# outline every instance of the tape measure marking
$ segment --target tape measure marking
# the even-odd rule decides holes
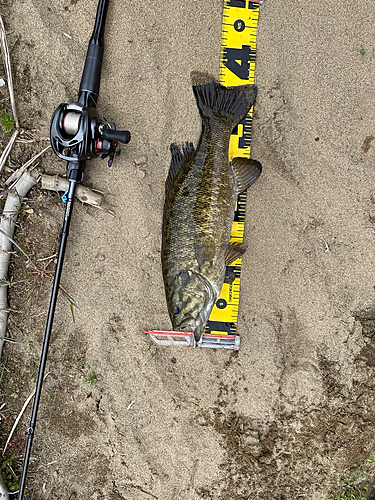
[[[220,82],[226,86],[237,86],[247,84],[255,84],[255,68],[260,1],[240,0],[225,0],[222,27],[222,43],[220,73]],[[235,278],[232,284],[225,283],[220,296],[211,314],[205,330],[205,334],[230,335],[236,334],[239,306],[241,278],[241,270],[242,260],[239,259],[229,267]],[[251,109],[248,114],[236,128],[231,137],[229,151],[230,160],[237,156],[250,158],[251,150],[251,140],[253,109]],[[232,242],[243,242],[247,192],[240,194],[237,203],[231,237]]]

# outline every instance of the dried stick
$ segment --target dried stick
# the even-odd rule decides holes
[[[76,188],[76,196],[80,201],[104,210],[108,213],[113,216],[114,213],[109,204],[104,201],[104,195],[100,193],[95,192],[89,188],[82,185],[78,184]],[[49,190],[66,192],[69,188],[69,181],[65,179],[58,176],[53,176],[42,174],[41,179],[42,184],[42,188]]]
[[[19,124],[16,110],[14,94],[9,51],[3,21],[0,14],[0,43],[4,57],[5,70],[6,70],[8,86],[13,116],[15,124],[16,129],[13,133],[11,137],[0,158],[0,171],[2,170],[8,157],[12,147],[20,131],[20,126]]]
[[[31,188],[36,184],[37,180],[26,171],[16,184],[14,188],[8,195],[0,222],[0,229],[4,232],[0,233],[0,281],[6,281],[7,279],[10,256],[10,252],[12,248],[12,243],[9,237],[13,238],[14,231],[20,207],[23,199]],[[4,341],[3,339],[6,335],[7,322],[8,316],[8,301],[7,299],[8,287],[3,285],[0,289],[0,358]]]
[[[15,181],[16,181],[20,178],[24,171],[26,171],[28,167],[32,165],[32,163],[47,151],[51,146],[49,145],[44,149],[40,152],[34,156],[24,164],[9,177],[5,183],[8,187],[10,185]]]
[[[1,172],[3,168],[15,141],[19,133],[19,129],[16,129],[13,133],[11,137],[0,158],[0,170]]]
[[[13,83],[11,69],[10,58],[8,46],[6,38],[5,30],[3,22],[1,15],[0,16],[0,20],[1,32],[0,39],[2,50],[4,57],[5,68],[7,76],[8,85],[10,97],[12,109],[12,112],[15,123],[16,128],[19,129],[19,124],[17,116],[13,87]]]

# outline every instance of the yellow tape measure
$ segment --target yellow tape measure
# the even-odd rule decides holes
[[[225,0],[222,33],[222,46],[220,72],[220,82],[226,86],[235,86],[247,84],[255,84],[255,68],[257,33],[259,16],[260,1],[238,0]],[[205,334],[224,334],[231,335],[236,333],[238,318],[240,291],[240,277],[242,260],[238,259],[229,269],[235,278],[232,284],[224,284],[220,297],[216,303],[205,329]],[[253,109],[247,115],[241,122],[231,137],[229,152],[230,161],[235,157],[245,157],[250,158]],[[242,193],[239,197],[237,204],[231,236],[231,241],[243,242],[244,234],[244,225],[247,193]]]

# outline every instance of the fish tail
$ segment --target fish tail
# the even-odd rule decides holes
[[[218,115],[227,120],[233,121],[236,126],[248,112],[254,103],[258,89],[252,85],[247,85],[236,87],[225,87],[215,81],[204,85],[197,85],[193,86],[193,90],[200,114],[203,120],[209,119]]]

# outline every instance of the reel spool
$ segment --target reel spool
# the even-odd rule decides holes
[[[77,133],[79,129],[81,114],[71,111],[70,112],[66,112],[63,118],[63,126],[64,132],[68,135],[75,136]]]

